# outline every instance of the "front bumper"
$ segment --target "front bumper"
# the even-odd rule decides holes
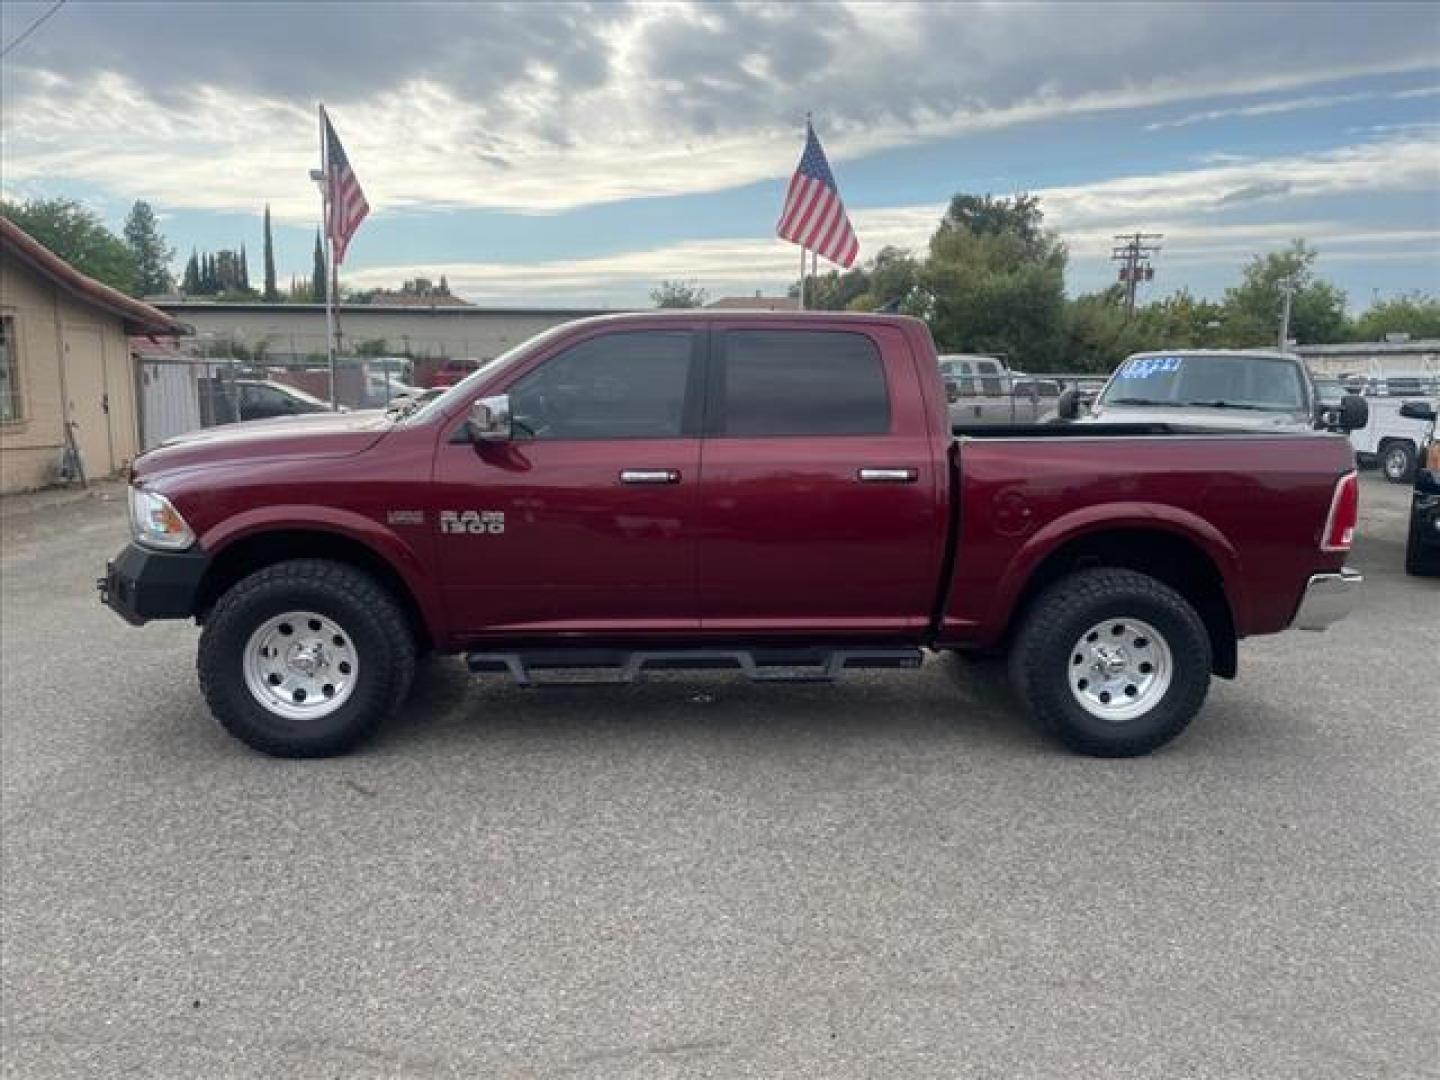
[[[159,552],[131,543],[112,561],[107,563],[105,575],[96,582],[101,601],[132,625],[141,625],[152,619],[180,619],[190,617],[195,611],[195,602],[209,562],[204,553],[197,550],[178,552]]]
[[[1349,613],[1356,606],[1363,583],[1363,577],[1358,571],[1344,568],[1337,573],[1323,573],[1311,575],[1295,618],[1296,627],[1303,630],[1322,631]]]

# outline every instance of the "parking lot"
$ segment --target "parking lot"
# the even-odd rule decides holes
[[[267,760],[231,740],[207,716],[195,682],[193,625],[126,626],[96,603],[93,580],[125,538],[124,503],[113,496],[46,506],[15,503],[4,519],[0,841],[3,845],[3,1069],[13,1076],[597,1076],[1354,1077],[1435,1075],[1440,994],[1440,920],[1435,903],[1440,785],[1440,584],[1401,573],[1408,492],[1367,474],[1355,559],[1368,578],[1364,609],[1324,635],[1294,633],[1245,643],[1238,682],[1218,681],[1190,733],[1149,759],[1105,761],[1072,757],[1025,726],[997,674],[936,657],[920,672],[859,675],[840,687],[754,686],[727,676],[684,676],[631,688],[522,690],[469,678],[453,660],[428,669],[412,702],[376,743],[351,758],[308,762]]]

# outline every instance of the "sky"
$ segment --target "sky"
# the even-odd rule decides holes
[[[773,235],[786,184],[802,150],[804,115],[811,112],[860,240],[862,260],[889,244],[922,252],[951,194],[1033,192],[1072,254],[1066,286],[1073,295],[1112,283],[1114,233],[1163,232],[1151,296],[1180,289],[1218,297],[1252,256],[1303,237],[1321,252],[1317,270],[1347,291],[1351,308],[1416,289],[1440,292],[1440,5],[1392,3],[845,4],[133,4],[71,0],[6,56],[0,75],[0,188],[7,197],[66,196],[84,201],[117,230],[134,199],[150,201],[177,251],[245,246],[257,268],[263,206],[272,206],[280,278],[308,274],[320,200],[307,172],[319,165],[316,105],[325,102],[373,208],[340,271],[343,284],[367,288],[445,274],[455,293],[485,305],[642,307],[661,279],[691,280],[715,296],[780,293],[796,276],[798,250]],[[53,2],[0,4],[0,39],[9,47]]]

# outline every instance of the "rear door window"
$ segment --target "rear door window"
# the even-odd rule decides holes
[[[709,434],[737,436],[837,435],[885,434],[890,430],[890,407],[883,362],[875,342],[864,333],[785,330],[733,330],[721,334],[718,356],[711,372]]]

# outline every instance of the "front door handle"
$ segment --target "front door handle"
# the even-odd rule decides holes
[[[678,470],[668,469],[628,469],[620,471],[620,483],[635,485],[660,484],[676,484],[680,482],[680,474]]]
[[[918,470],[914,468],[882,468],[866,467],[858,469],[857,478],[860,482],[869,483],[914,483],[918,478]]]

